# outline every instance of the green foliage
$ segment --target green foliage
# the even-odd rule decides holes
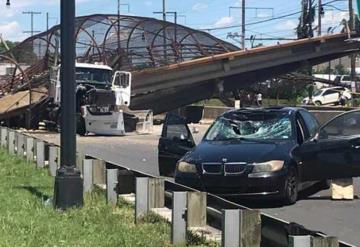
[[[53,193],[54,179],[48,175],[47,170],[40,170],[15,157],[7,155],[4,151],[0,149],[0,246],[7,246],[75,246],[79,247],[104,246],[140,246],[147,247],[170,246],[170,225],[154,216],[150,216],[140,225],[134,225],[134,206],[121,202],[116,209],[106,204],[104,194],[98,191],[86,195],[84,209],[74,209],[63,212],[55,211],[49,201]]]
[[[335,74],[340,75],[347,75],[351,73],[347,70],[345,68],[342,64],[337,64],[336,66],[335,64],[335,68],[334,71],[335,69]]]
[[[5,41],[9,49],[11,49],[17,45],[19,43],[17,42]],[[0,54],[5,52],[7,51],[3,42],[0,42]]]

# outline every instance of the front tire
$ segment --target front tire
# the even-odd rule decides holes
[[[315,101],[315,105],[317,106],[321,106],[322,104],[322,102],[320,101]]]
[[[290,168],[288,173],[286,177],[284,182],[283,201],[286,205],[290,205],[295,204],[298,198],[298,177],[296,172],[294,168]]]

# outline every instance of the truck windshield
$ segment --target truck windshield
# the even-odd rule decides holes
[[[267,113],[255,113],[245,114],[237,113],[235,117],[228,118],[222,117],[218,119],[208,131],[204,139],[208,141],[222,141],[238,139],[239,140],[288,140],[292,137],[292,125],[290,115],[284,112],[280,113]]]
[[[101,69],[89,68],[76,68],[76,81],[78,84],[82,83],[91,84],[109,85],[111,82],[112,71],[110,70]]]

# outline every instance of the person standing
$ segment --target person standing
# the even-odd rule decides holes
[[[339,103],[341,106],[345,106],[346,102],[346,98],[342,91],[340,91],[339,94]]]
[[[262,105],[262,95],[260,92],[258,94],[257,92],[256,99],[257,106],[261,107]]]

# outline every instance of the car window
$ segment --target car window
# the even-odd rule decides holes
[[[345,81],[350,81],[350,76],[344,76],[342,80]]]
[[[287,140],[292,138],[292,125],[290,115],[286,112],[277,113],[271,112],[243,113],[235,113],[231,116],[223,116],[217,120],[205,135],[204,140],[211,141],[221,141],[238,139],[265,140]]]
[[[177,124],[175,125],[169,125],[167,126],[167,130],[166,137],[170,139],[176,138],[183,139],[188,139],[189,135],[188,131],[185,125],[181,124]]]
[[[352,136],[360,136],[360,111],[358,110],[354,111],[348,112],[339,116],[332,120],[327,124],[323,127],[321,129],[319,137],[321,139],[334,139],[347,137]]]
[[[316,92],[312,95],[315,96],[319,96],[325,91],[322,90],[320,90]]]
[[[318,131],[319,127],[319,125],[317,121],[314,116],[310,113],[306,111],[300,111],[300,113],[307,127],[309,134],[310,137],[314,137]]]
[[[333,90],[326,90],[323,95],[324,96],[332,94],[337,93],[337,91]]]

